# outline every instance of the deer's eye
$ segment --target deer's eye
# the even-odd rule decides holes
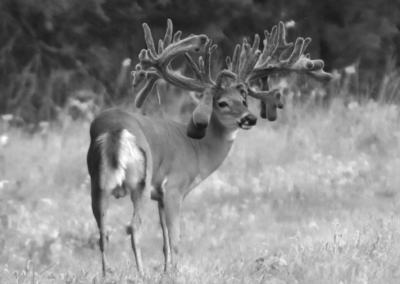
[[[243,100],[242,102],[245,107],[247,108],[248,106],[246,100]]]
[[[228,107],[228,104],[225,102],[219,102],[218,105],[220,108]]]

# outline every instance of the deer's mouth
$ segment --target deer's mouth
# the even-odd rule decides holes
[[[238,121],[237,124],[241,129],[247,130],[251,129],[253,125],[251,125],[246,122],[242,123]]]

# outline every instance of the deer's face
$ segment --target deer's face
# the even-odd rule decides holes
[[[257,122],[257,117],[250,112],[247,107],[247,102],[246,100],[247,92],[242,83],[234,86],[226,87],[223,91],[220,96],[214,98],[213,107],[214,113],[223,125],[229,129],[237,129],[239,128],[247,130],[252,128]]]

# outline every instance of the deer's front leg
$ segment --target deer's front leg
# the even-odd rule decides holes
[[[171,256],[171,264],[173,268],[177,268],[178,254],[178,249],[180,238],[180,214],[182,201],[182,197],[179,192],[178,188],[170,188],[166,193],[164,199],[165,212],[166,222],[168,233],[169,244]],[[168,265],[166,265],[164,270],[168,270]]]

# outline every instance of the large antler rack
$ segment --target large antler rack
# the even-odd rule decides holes
[[[294,72],[308,75],[319,81],[324,83],[328,82],[332,79],[332,75],[323,71],[324,63],[322,60],[310,60],[310,54],[303,55],[305,50],[311,41],[311,38],[297,38],[294,48],[290,56],[286,59],[282,59],[283,52],[292,47],[294,43],[286,43],[286,31],[282,21],[279,25],[272,28],[271,33],[265,30],[264,48],[262,53],[258,48],[260,40],[258,35],[255,36],[254,42],[252,48],[247,42],[245,38],[242,46],[238,45],[236,46],[232,60],[228,56],[226,61],[228,69],[237,75],[237,83],[243,83],[247,85],[248,95],[261,100],[261,117],[274,121],[277,117],[277,108],[283,108],[283,103],[281,100],[281,95],[278,89],[269,90],[266,81],[261,82],[261,79],[284,71]],[[261,86],[261,91],[256,91],[250,87],[250,82],[256,80],[260,80]]]
[[[164,40],[159,39],[158,51],[156,51],[152,35],[150,29],[147,24],[143,24],[146,42],[148,49],[140,51],[139,58],[140,62],[136,67],[136,71],[132,71],[134,88],[146,79],[146,83],[137,95],[135,102],[136,106],[140,108],[149,94],[152,90],[157,80],[161,78],[172,84],[187,90],[203,93],[203,97],[196,108],[188,125],[187,130],[188,137],[199,139],[205,136],[207,127],[209,123],[212,111],[212,105],[213,97],[219,94],[222,90],[221,86],[224,78],[236,79],[236,75],[228,70],[224,70],[218,73],[215,83],[211,78],[210,64],[212,52],[217,48],[206,35],[192,35],[184,39],[180,40],[181,32],[179,31],[172,37],[173,28],[171,20],[168,20],[168,26]],[[171,61],[179,55],[184,55],[196,78],[187,77],[176,72],[170,66]],[[199,52],[203,45],[205,49],[204,54],[204,59],[200,56],[198,67],[191,57],[188,52]]]

